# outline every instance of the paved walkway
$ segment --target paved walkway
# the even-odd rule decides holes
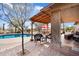
[[[55,51],[55,50],[50,48],[49,45],[50,44],[39,44],[39,41],[37,45],[36,46],[34,42],[27,42],[25,45],[25,50],[26,48],[29,52],[29,54],[24,55],[27,56],[63,56],[65,54],[62,54],[57,51]],[[19,54],[17,54],[20,50],[21,52],[21,45],[15,47],[14,48],[8,49],[2,52],[0,52],[0,55],[3,56],[17,56]]]

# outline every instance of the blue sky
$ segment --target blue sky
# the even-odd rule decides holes
[[[31,16],[35,15],[39,12],[41,11],[39,10],[45,7],[49,4],[47,3],[34,3],[34,9]],[[6,29],[8,24],[5,22],[0,20],[0,25],[1,27],[4,22],[6,25]],[[67,25],[71,26],[74,24],[72,23],[66,23],[65,26],[69,26]],[[30,22],[26,22],[27,26],[31,27],[30,26]],[[0,7],[1,9],[1,5]],[[1,14],[1,10],[0,12]]]
[[[69,22],[71,23],[64,23],[64,27],[70,27],[74,25],[74,22]],[[63,24],[61,24],[61,28],[63,28]]]
[[[41,9],[49,4],[47,3],[34,3],[34,9],[31,16],[36,15],[40,10]],[[1,28],[4,22],[6,25],[5,26],[6,28],[8,24],[5,22],[0,20],[0,24]],[[29,25],[30,27],[30,22],[26,22],[27,26]],[[0,14],[2,12],[0,9]],[[1,5],[0,8],[1,10]]]
[[[74,22],[70,23],[65,23],[65,27],[68,27],[69,25],[69,27],[74,25]]]
[[[40,10],[41,9],[44,7],[45,7],[49,4],[47,3],[34,3],[35,8],[34,9],[34,10],[32,14],[33,15],[37,14]]]

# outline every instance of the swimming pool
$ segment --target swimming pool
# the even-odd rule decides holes
[[[3,35],[0,35],[0,39],[2,39],[13,38],[21,37],[23,35],[19,34],[7,34]],[[25,38],[26,37],[30,37],[32,35],[30,34],[23,34]]]

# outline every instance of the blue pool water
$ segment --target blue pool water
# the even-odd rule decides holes
[[[20,34],[7,34],[5,35],[0,35],[0,39],[12,38],[15,38],[23,36]],[[32,35],[30,34],[23,34],[25,38],[26,37],[30,37]]]

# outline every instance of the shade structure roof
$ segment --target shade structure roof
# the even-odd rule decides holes
[[[79,4],[77,3],[57,3],[53,4],[50,4],[46,7],[40,10],[40,12],[36,15],[35,15],[30,19],[34,22],[38,22],[45,23],[50,23],[51,21],[51,13],[58,12],[60,12],[62,21],[60,22],[76,22],[79,18]],[[52,15],[52,17],[53,17],[53,16]]]
[[[35,22],[48,23],[50,22],[50,16],[42,12],[39,12],[39,13],[31,18],[32,21]]]

